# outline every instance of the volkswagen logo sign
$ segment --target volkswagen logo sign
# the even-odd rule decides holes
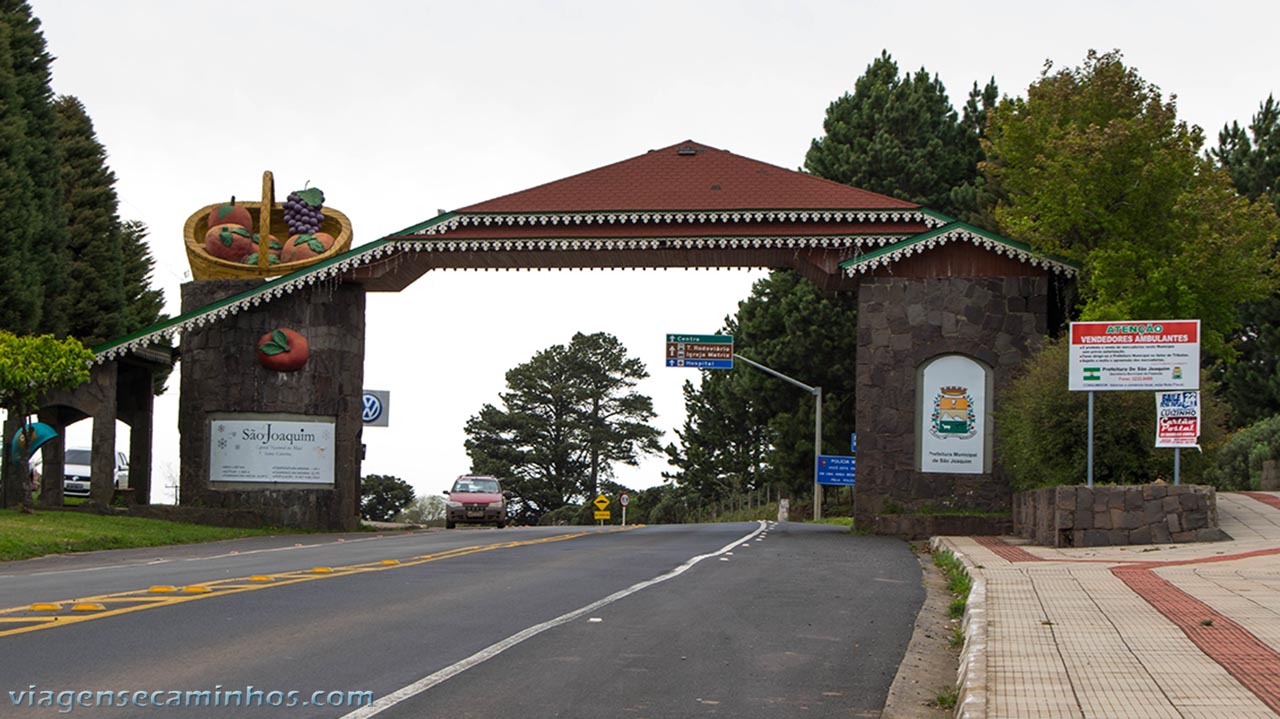
[[[366,390],[363,395],[361,416],[362,424],[376,426],[387,426],[387,392]]]

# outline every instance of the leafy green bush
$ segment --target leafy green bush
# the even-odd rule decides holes
[[[1234,433],[1216,452],[1216,463],[1205,475],[1205,480],[1222,490],[1242,490],[1257,489],[1261,478],[1262,465],[1265,460],[1280,460],[1280,414],[1256,422]]]
[[[1068,390],[1069,343],[1063,339],[1046,341],[1042,349],[1025,363],[1019,376],[999,394],[996,412],[995,446],[1015,492],[1053,485],[1083,484],[1087,478],[1087,392]],[[1155,448],[1156,408],[1152,391],[1095,391],[1094,448],[1094,480],[1099,483],[1134,484],[1163,479],[1172,482],[1174,451]],[[1201,372],[1202,446],[1210,451],[1225,439],[1226,407],[1215,395],[1216,386]],[[1212,456],[1193,451],[1183,451],[1181,467],[1183,482],[1200,481],[1212,463]]]

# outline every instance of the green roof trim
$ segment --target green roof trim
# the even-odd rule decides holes
[[[850,275],[859,274],[881,266],[886,266],[906,258],[952,241],[967,241],[977,246],[1052,270],[1056,273],[1076,274],[1082,267],[1069,260],[1036,251],[1028,244],[1001,236],[963,222],[953,221],[948,224],[907,238],[899,242],[884,246],[842,262],[840,266]],[[946,218],[939,213],[929,212],[937,218]]]
[[[144,344],[140,340],[162,336],[170,336],[178,331],[182,326],[199,318],[229,308],[267,293],[293,291],[284,287],[305,280],[347,260],[373,251],[395,241],[385,238],[368,243],[289,274],[268,280],[261,285],[197,309],[160,322],[91,349],[95,355],[102,355],[134,343]]]

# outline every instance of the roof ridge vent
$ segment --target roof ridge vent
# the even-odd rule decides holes
[[[697,148],[690,144],[686,144],[678,147],[676,154],[683,156],[692,156],[697,154]]]

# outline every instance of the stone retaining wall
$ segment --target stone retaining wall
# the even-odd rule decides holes
[[[927,539],[936,536],[994,536],[1012,534],[1014,524],[1009,516],[938,514],[882,514],[874,517],[872,528],[874,534],[900,537],[909,541]]]
[[[1165,543],[1176,542],[1213,541],[1227,537],[1218,527],[1215,489],[1209,486],[1148,484],[1125,486],[1056,486],[1014,494],[1013,519],[1015,533],[1040,545],[1059,547]]]

